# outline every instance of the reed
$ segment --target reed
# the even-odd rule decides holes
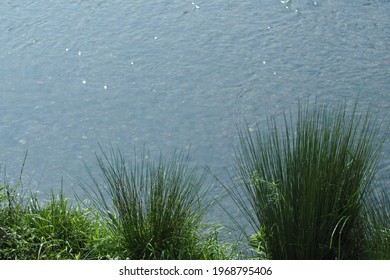
[[[314,107],[300,103],[295,123],[292,114],[284,116],[284,125],[280,125],[275,117],[269,118],[267,130],[264,134],[259,126],[254,134],[247,127],[239,132],[240,144],[236,154],[236,165],[240,183],[227,190],[249,221],[256,234],[252,236],[251,245],[264,253],[264,257],[275,259],[353,259],[366,258],[367,246],[364,240],[373,224],[368,222],[367,216],[370,208],[369,197],[376,173],[378,157],[383,141],[378,140],[380,127],[377,123],[375,115],[369,108],[365,113],[358,112],[357,102],[350,112],[345,103],[332,107],[316,103]]]
[[[131,161],[126,161],[120,150],[112,148],[109,153],[103,152],[96,154],[99,176],[86,166],[90,181],[80,180],[80,185],[84,189],[87,199],[79,200],[76,206],[69,202],[62,190],[56,195],[52,192],[46,201],[39,200],[36,195],[23,190],[21,174],[17,186],[11,186],[5,182],[0,187],[0,259],[234,259],[252,257],[259,259],[390,259],[390,198],[387,193],[378,193],[377,164],[384,138],[376,114],[371,109],[359,112],[357,102],[350,110],[345,102],[333,107],[322,104],[299,103],[297,115],[285,114],[281,125],[275,117],[269,118],[267,130],[262,131],[260,126],[254,133],[247,127],[239,131],[239,146],[236,152],[236,162],[237,179],[230,187],[214,176],[223,185],[252,227],[253,234],[248,235],[248,243],[255,255],[244,256],[243,252],[249,247],[243,247],[240,240],[222,243],[218,235],[222,227],[202,224],[205,215],[211,205],[205,198],[209,184],[207,175],[212,174],[212,170],[200,169],[191,165],[188,154],[178,151],[166,161],[161,154],[156,162],[145,152]]]
[[[117,254],[120,258],[139,259],[190,259],[205,258],[205,254],[211,257],[210,252],[205,253],[198,231],[200,223],[207,209],[207,205],[203,203],[205,180],[205,173],[189,165],[189,156],[179,152],[175,153],[171,160],[164,160],[161,155],[157,163],[151,160],[143,153],[139,162],[136,158],[133,162],[127,163],[119,149],[111,149],[109,154],[102,151],[101,155],[97,155],[97,161],[102,177],[101,183],[87,167],[93,184],[81,184],[86,191],[93,204],[109,222],[111,230],[118,240],[118,247],[122,250]]]
[[[93,183],[81,182],[88,199],[79,199],[75,207],[61,190],[57,196],[52,191],[48,200],[38,199],[37,195],[24,189],[20,179],[18,185],[12,186],[6,183],[0,186],[0,259],[25,259],[29,260],[64,259],[223,259],[236,257],[238,253],[233,243],[221,243],[218,237],[221,227],[211,224],[203,224],[201,221],[209,206],[209,202],[204,202],[206,172],[189,165],[189,156],[177,152],[169,162],[161,159],[157,162],[146,159],[144,154],[141,161],[134,160],[130,165],[126,165],[124,158],[119,150],[112,150],[109,155],[103,152],[97,159],[101,174],[100,178],[93,176],[91,170],[87,168]]]

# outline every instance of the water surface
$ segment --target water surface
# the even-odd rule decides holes
[[[24,172],[23,181],[43,192],[60,187],[62,177],[66,191],[80,191],[74,178],[86,176],[82,161],[95,165],[94,152],[98,150],[98,142],[104,147],[117,144],[125,153],[130,154],[134,146],[142,148],[143,144],[153,152],[163,151],[167,155],[176,148],[190,149],[194,162],[206,164],[218,173],[233,165],[233,148],[237,143],[237,127],[246,119],[250,125],[264,124],[267,115],[280,114],[289,108],[295,108],[299,98],[318,98],[323,101],[338,103],[343,97],[353,102],[358,94],[362,103],[381,109],[381,118],[385,127],[389,127],[389,117],[386,113],[390,106],[390,4],[388,0],[313,1],[309,0],[271,1],[195,1],[123,1],[75,0],[21,1],[3,1],[0,5],[0,82],[1,90],[0,113],[0,164],[6,167],[10,182],[17,182],[25,151],[29,152]],[[386,141],[380,164],[381,174],[389,174],[390,143]],[[218,195],[222,190],[215,187],[213,195]]]

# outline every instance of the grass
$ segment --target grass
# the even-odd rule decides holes
[[[123,259],[136,258],[134,248],[126,248],[126,241],[131,240],[130,232],[125,232],[112,223],[107,213],[102,213],[93,207],[83,207],[80,202],[74,207],[60,190],[59,195],[50,194],[49,200],[40,202],[34,193],[16,194],[21,190],[21,186],[11,187],[3,184],[0,189],[0,260],[49,260],[82,259],[86,260],[113,259]],[[192,258],[201,259],[229,259],[238,256],[238,252],[233,248],[233,244],[220,242],[218,236],[221,228],[213,225],[197,224],[195,232],[187,232],[188,236],[173,236],[178,232],[171,232],[172,238],[164,240],[154,239],[162,243],[159,248],[165,247],[179,254],[175,256],[168,255],[164,252],[158,255],[152,244],[146,244],[144,250],[151,253],[150,257],[161,259],[166,258],[188,259]],[[179,243],[175,243],[179,237],[182,238]],[[153,231],[151,234],[160,234]],[[142,247],[137,245],[137,250]],[[142,256],[138,259],[146,259]],[[184,247],[178,247],[178,244]]]
[[[119,150],[112,150],[110,156],[103,152],[97,159],[102,177],[97,179],[89,169],[92,185],[81,182],[89,200],[79,201],[76,206],[72,205],[61,190],[57,196],[52,193],[47,201],[39,201],[35,194],[24,192],[21,184],[12,187],[7,184],[0,185],[0,259],[36,259],[40,260],[51,259],[227,259],[238,254],[229,243],[222,244],[218,239],[220,228],[215,226],[201,223],[208,206],[203,201],[205,182],[205,173],[189,166],[188,157],[178,153],[169,161],[161,159],[156,163],[145,158],[128,166]]]
[[[108,221],[109,228],[118,241],[116,254],[121,258],[134,259],[217,259],[223,256],[223,250],[215,246],[216,240],[210,235],[204,235],[200,233],[202,219],[207,210],[207,205],[203,199],[205,194],[205,173],[189,165],[189,156],[179,152],[174,154],[171,160],[164,160],[161,155],[157,162],[151,161],[147,155],[143,154],[140,161],[126,162],[120,151],[111,149],[111,153],[107,154],[103,152],[97,156],[98,165],[101,172],[101,181],[89,172],[92,184],[81,183],[93,204],[99,211],[100,215]]]
[[[376,175],[378,159],[383,141],[375,114],[370,110],[360,113],[357,104],[350,111],[345,103],[334,107],[316,104],[312,106],[307,103],[298,105],[298,115],[285,115],[281,126],[276,118],[269,118],[267,129],[263,132],[259,126],[254,133],[247,127],[239,131],[240,146],[236,151],[236,180],[229,187],[219,180],[252,227],[252,232],[245,231],[237,222],[248,238],[244,247],[241,241],[221,242],[220,237],[223,227],[212,224],[204,224],[204,218],[211,204],[205,199],[210,183],[207,178],[211,171],[191,165],[188,153],[176,152],[167,161],[162,155],[154,162],[146,152],[132,161],[127,161],[119,149],[111,149],[108,154],[102,150],[96,155],[98,176],[86,165],[89,176],[88,180],[79,180],[87,198],[71,203],[61,190],[58,195],[51,193],[48,200],[39,200],[36,195],[24,189],[21,178],[16,186],[11,186],[5,182],[0,187],[0,259],[179,259],[240,259],[244,258],[267,259],[390,259],[390,198],[388,194],[376,192],[379,187]]]
[[[378,139],[380,126],[376,122],[373,112],[369,110],[364,114],[358,114],[357,103],[349,114],[345,104],[334,107],[316,104],[313,109],[307,104],[299,105],[296,123],[293,123],[293,117],[290,113],[290,120],[284,115],[284,126],[277,123],[276,118],[269,118],[267,133],[262,133],[259,126],[254,134],[247,128],[239,132],[240,144],[237,154],[236,168],[241,181],[228,191],[249,221],[255,233],[251,238],[250,244],[261,257],[275,259],[362,259],[385,254],[381,257],[390,257],[388,253],[389,229],[388,215],[374,203],[370,202],[382,140]],[[379,244],[375,253],[370,255],[372,243]],[[385,249],[381,246],[386,244]]]
[[[104,235],[102,228],[98,223],[94,221],[88,210],[84,210],[77,206],[75,207],[69,204],[62,191],[57,198],[52,192],[49,201],[43,202],[39,202],[35,194],[17,196],[17,192],[20,188],[4,185],[0,187],[0,196],[2,207],[0,213],[0,233],[2,237],[0,240],[0,259],[36,259],[40,260],[49,259],[92,259],[99,258],[98,254],[102,250],[94,250],[96,246],[99,236]]]
[[[364,236],[366,237],[365,242],[366,247],[365,254],[366,259],[375,259],[390,260],[390,197],[384,193],[380,193],[380,195],[374,195],[366,207],[366,211],[364,212],[364,216],[366,221],[365,232]]]

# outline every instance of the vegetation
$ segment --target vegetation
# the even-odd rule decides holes
[[[311,108],[308,103],[299,107],[297,120],[295,126],[290,115],[290,121],[284,115],[284,127],[280,128],[275,118],[269,119],[268,132],[262,135],[259,126],[254,136],[248,129],[240,131],[240,147],[237,152],[236,166],[241,182],[227,189],[249,221],[256,233],[251,236],[251,244],[258,256],[275,259],[362,259],[370,257],[369,251],[378,250],[374,255],[378,257],[389,258],[389,228],[388,204],[385,212],[371,199],[377,167],[378,158],[382,142],[378,140],[379,126],[370,110],[365,114],[358,114],[357,106],[348,114],[346,104],[333,108],[324,105]]]
[[[88,210],[82,210],[81,208],[68,205],[68,199],[65,198],[62,191],[57,198],[52,192],[50,199],[47,203],[40,203],[35,195],[31,194],[27,196],[18,196],[16,192],[17,188],[5,185],[1,187],[0,192],[1,205],[0,218],[0,259],[85,259],[97,257],[98,252],[94,252],[94,246],[96,246],[99,236],[103,236],[105,233],[96,221],[92,220]],[[21,198],[29,197],[26,201]]]
[[[20,177],[17,186],[11,186],[5,182],[0,187],[0,259],[232,259],[245,258],[268,259],[390,259],[390,199],[388,194],[378,193],[377,164],[383,139],[379,137],[380,128],[372,111],[359,113],[356,104],[350,112],[345,104],[334,107],[323,105],[311,106],[307,103],[299,105],[297,118],[291,113],[284,116],[284,126],[280,126],[275,118],[270,118],[265,133],[259,126],[253,134],[248,127],[239,131],[240,145],[236,152],[237,180],[229,186],[220,181],[249,222],[254,232],[245,234],[248,238],[244,247],[239,242],[223,242],[218,238],[222,227],[202,223],[211,204],[205,200],[209,184],[207,171],[192,166],[188,155],[178,151],[167,161],[161,155],[155,162],[145,153],[130,162],[126,161],[119,149],[111,149],[109,153],[102,151],[96,155],[99,176],[86,166],[90,179],[79,181],[87,197],[72,205],[61,190],[58,195],[51,193],[47,201],[40,201],[35,194],[25,191]]]
[[[365,231],[364,237],[366,238],[365,243],[366,247],[364,253],[364,258],[369,259],[375,259],[390,260],[390,197],[383,193],[379,195],[374,196],[372,200],[369,201],[368,205],[364,214],[364,218],[366,222]]]
[[[45,202],[39,202],[36,195],[31,193],[18,194],[17,191],[22,191],[21,183],[14,187],[5,184],[0,187],[0,259],[179,259],[228,259],[239,254],[231,243],[222,244],[217,238],[221,228],[214,225],[201,224],[208,205],[202,200],[206,190],[202,190],[205,186],[205,173],[189,166],[189,158],[177,152],[171,161],[165,161],[161,158],[156,164],[144,156],[140,163],[136,162],[128,166],[119,150],[112,150],[109,156],[103,152],[97,159],[102,178],[95,177],[87,166],[92,183],[80,182],[86,192],[88,200],[80,201],[75,208],[64,195],[62,191],[57,197],[52,193],[49,200]]]
[[[119,150],[111,150],[110,156],[102,151],[102,156],[97,156],[98,165],[102,173],[103,181],[99,182],[89,171],[93,185],[81,183],[87,193],[95,195],[88,195],[94,206],[98,209],[101,216],[107,219],[110,231],[116,236],[118,250],[116,254],[119,258],[140,259],[210,259],[221,258],[221,248],[211,246],[216,240],[202,237],[199,231],[202,219],[207,210],[207,206],[203,200],[205,193],[205,173],[189,166],[188,156],[176,152],[172,160],[166,161],[161,156],[157,163],[149,160],[147,155],[143,154],[140,162],[135,161],[127,165]]]

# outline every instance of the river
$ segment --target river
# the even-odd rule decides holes
[[[92,167],[96,165],[94,153],[99,150],[98,142],[104,147],[119,146],[124,153],[130,155],[134,147],[149,149],[152,153],[162,151],[168,156],[174,149],[189,149],[195,163],[208,166],[218,173],[233,166],[234,147],[238,144],[237,129],[246,120],[249,125],[264,124],[267,116],[281,114],[290,108],[295,108],[299,99],[315,98],[330,103],[336,103],[345,98],[353,102],[358,95],[361,104],[370,104],[381,111],[380,118],[385,128],[389,126],[390,90],[390,0],[316,0],[263,1],[245,0],[236,1],[136,0],[131,1],[73,0],[15,0],[0,3],[0,95],[0,165],[6,169],[8,183],[16,183],[26,150],[29,154],[23,172],[23,183],[43,193],[59,188],[62,180],[66,192],[80,191],[75,178],[84,178],[86,174],[83,161]],[[380,172],[388,175],[390,166],[390,143],[386,140],[380,162]],[[212,195],[219,195],[223,190],[217,186]]]

